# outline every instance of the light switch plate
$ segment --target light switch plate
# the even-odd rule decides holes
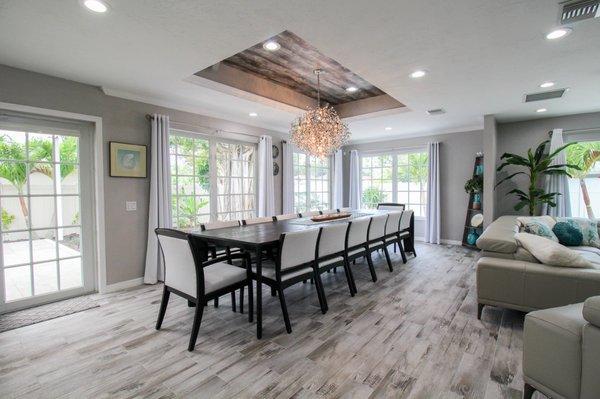
[[[137,202],[135,201],[126,201],[126,211],[136,211],[137,209]]]

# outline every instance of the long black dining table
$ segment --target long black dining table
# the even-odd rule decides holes
[[[234,247],[255,254],[257,287],[256,292],[256,303],[257,339],[262,338],[262,251],[277,248],[281,234],[292,232],[318,228],[334,223],[347,223],[353,219],[371,216],[382,213],[388,213],[388,211],[366,210],[351,211],[351,217],[325,222],[313,222],[308,218],[286,220],[250,225],[244,225],[237,227],[230,227],[204,231],[193,230],[188,233],[203,239],[206,243],[224,247]]]

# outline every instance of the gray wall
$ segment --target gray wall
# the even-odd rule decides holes
[[[480,129],[476,131],[463,132],[369,143],[350,145],[345,148],[344,157],[344,203],[348,205],[349,169],[349,151],[355,148],[359,151],[386,150],[425,145],[430,142],[437,141],[441,143],[440,150],[440,176],[441,188],[440,192],[441,204],[441,239],[460,241],[463,233],[467,208],[468,196],[464,190],[464,183],[472,176],[475,157],[476,153],[483,151],[483,133]],[[415,225],[416,236],[424,237],[424,221],[417,221]]]
[[[500,165],[500,157],[503,153],[507,152],[525,155],[528,148],[534,148],[543,141],[549,139],[548,132],[556,128],[561,128],[566,131],[571,130],[595,128],[600,127],[600,112],[589,113],[508,123],[499,123],[497,127],[497,146],[496,163]],[[527,214],[526,208],[517,213],[513,208],[517,202],[514,195],[505,196],[507,192],[516,187],[523,190],[527,190],[528,184],[527,176],[516,176],[512,182],[504,183],[496,189],[496,206],[495,213],[496,217],[509,214]],[[506,168],[507,173],[514,169]]]
[[[496,165],[497,141],[497,124],[494,115],[485,115],[484,118],[483,143],[484,161],[484,182],[483,199],[484,221],[484,226],[488,225],[494,220],[495,202],[495,195],[494,188],[496,180]],[[492,162],[486,162],[489,158]]]
[[[0,65],[0,102],[5,102],[103,117],[103,133],[105,144],[104,176],[106,239],[107,285],[142,277],[144,269],[149,195],[149,179],[111,178],[108,174],[108,141],[119,141],[150,145],[150,126],[144,115],[151,113],[159,113],[169,115],[173,121],[256,135],[267,134],[273,136],[273,142],[281,149],[281,133],[209,117],[104,95],[100,89],[96,87]],[[281,172],[275,179],[276,211],[281,212]],[[137,201],[137,212],[125,212],[125,201]],[[281,159],[276,160],[281,164]]]

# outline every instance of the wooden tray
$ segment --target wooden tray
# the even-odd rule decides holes
[[[332,214],[320,215],[311,217],[312,222],[320,222],[336,220],[350,217],[352,213],[334,213]]]

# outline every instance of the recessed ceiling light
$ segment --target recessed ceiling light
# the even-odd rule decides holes
[[[422,70],[419,70],[412,72],[410,75],[411,78],[419,78],[423,77],[427,74],[426,71]]]
[[[250,112],[248,115],[251,117],[256,117],[259,115],[255,112]]]
[[[279,43],[273,40],[269,40],[263,44],[263,48],[269,51],[276,51],[280,49],[281,47]]]
[[[85,7],[94,12],[99,13],[104,13],[108,11],[108,7],[107,3],[101,0],[84,0],[83,3]]]
[[[537,109],[536,112],[538,113],[542,113],[547,111],[547,109],[545,108],[539,108],[541,109]]]
[[[551,87],[555,85],[555,83],[550,81],[546,81],[548,82],[544,82],[541,84],[540,85],[541,88],[547,88]]]
[[[386,132],[387,131],[391,131],[392,129],[392,127],[385,127]]]
[[[345,90],[350,93],[356,92],[358,89],[358,88],[354,86],[349,86],[351,87],[347,87]]]
[[[559,28],[552,31],[546,35],[546,39],[553,40],[558,39],[566,36],[572,32],[572,28],[566,27],[562,27],[564,28]]]

